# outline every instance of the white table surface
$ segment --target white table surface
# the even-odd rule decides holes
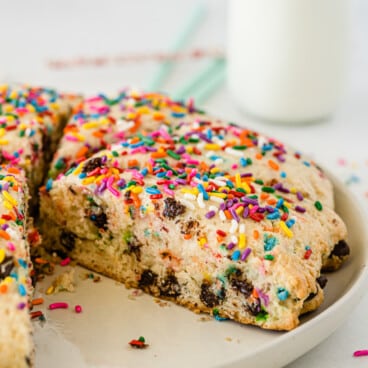
[[[94,93],[99,91],[111,92],[128,85],[145,88],[157,68],[157,63],[150,61],[95,67],[83,67],[61,70],[55,70],[48,67],[47,61],[53,59],[72,59],[77,57],[114,56],[131,53],[165,51],[193,8],[199,2],[194,0],[173,1],[168,0],[104,1],[80,0],[48,1],[0,1],[0,18],[2,34],[0,57],[0,80],[7,82],[24,82],[50,86],[74,92]],[[240,112],[231,99],[225,85],[213,94],[203,107],[208,111],[230,121],[235,121],[292,144],[313,157],[350,186],[368,215],[368,2],[364,0],[352,0],[352,45],[350,73],[345,95],[335,115],[328,121],[312,125],[288,126],[267,124],[244,115]],[[360,349],[368,349],[368,292],[359,305],[351,312],[351,316],[324,342],[288,366],[288,368],[327,367],[368,367],[368,357],[352,358],[353,351]],[[191,42],[189,48],[226,47],[226,0],[207,0],[207,15]],[[205,60],[186,60],[177,65],[162,89],[167,92],[175,92],[191,76],[203,67]]]

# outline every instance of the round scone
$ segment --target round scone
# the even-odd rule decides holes
[[[332,184],[314,164],[287,150],[281,143],[245,129],[206,118],[197,120],[160,128],[147,133],[139,132],[71,168],[54,180],[50,179],[41,192],[41,222],[46,247],[63,257],[68,254],[81,264],[125,283],[129,287],[138,287],[151,294],[172,300],[197,312],[205,312],[268,329],[289,330],[297,327],[301,313],[317,308],[323,300],[321,268],[330,261],[336,245],[346,240],[346,227],[333,208]],[[337,256],[336,267],[342,260]]]

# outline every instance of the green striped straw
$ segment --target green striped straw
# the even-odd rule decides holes
[[[225,70],[226,64],[225,59],[216,59],[212,61],[192,79],[181,88],[177,92],[173,94],[173,100],[185,100],[190,97],[194,98],[196,104],[200,104],[206,101],[219,86],[223,83],[225,76]]]
[[[226,71],[225,64],[222,69],[209,80],[207,84],[204,84],[202,88],[192,94],[192,96],[196,102],[199,106],[204,104],[212,95],[215,91],[219,89],[222,84],[224,83],[226,75]]]
[[[188,43],[191,37],[203,19],[205,14],[205,7],[203,3],[199,3],[192,12],[185,26],[179,34],[176,39],[169,51],[173,53],[181,51]],[[164,81],[172,70],[174,66],[174,60],[168,60],[160,64],[159,68],[148,85],[147,90],[151,91],[155,91],[159,90],[162,86]]]

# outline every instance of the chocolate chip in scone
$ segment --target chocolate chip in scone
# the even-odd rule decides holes
[[[97,157],[89,160],[84,164],[82,171],[83,173],[87,173],[94,170],[94,169],[99,168],[103,166],[103,162],[102,157]]]
[[[71,251],[74,249],[75,245],[75,240],[76,236],[72,233],[65,230],[62,230],[62,231],[60,235],[60,244],[64,247],[69,251]]]
[[[75,190],[74,190],[72,186],[69,186],[68,189],[73,195],[76,195],[77,194]]]
[[[61,249],[55,249],[54,251],[58,257],[61,257],[59,258],[64,259],[68,257],[68,252],[60,248]]]
[[[322,290],[326,285],[328,281],[327,277],[323,275],[322,275],[316,279],[317,284],[319,285]],[[304,300],[306,301],[309,301],[316,297],[318,293],[317,292],[315,293],[310,293],[308,297]]]
[[[163,212],[163,216],[170,218],[168,219],[173,219],[178,216],[184,213],[186,208],[184,205],[183,205],[178,201],[174,199],[169,197],[164,200],[164,204],[165,204]]]
[[[9,256],[6,256],[3,261],[0,265],[0,281],[1,281],[7,277],[8,276],[9,276],[14,266],[14,258]]]
[[[162,280],[159,286],[161,296],[169,297],[173,297],[174,298],[180,295],[181,290],[180,285],[175,275],[171,274],[169,274]]]
[[[317,296],[317,293],[310,293],[306,299],[305,298],[305,302],[312,300],[313,298]]]
[[[181,223],[181,233],[184,234],[192,234],[199,226],[200,225],[198,221],[193,219],[189,219],[188,221],[185,221]]]
[[[246,308],[253,316],[257,316],[261,311],[261,305],[260,300],[261,299],[252,297],[247,303]]]
[[[129,231],[123,236],[125,237],[123,237],[127,246],[127,248],[126,253],[133,254],[135,255],[137,260],[140,261],[141,253],[141,246],[143,245],[133,233]]]
[[[253,289],[253,285],[246,280],[244,279],[239,279],[235,277],[232,277],[230,282],[231,282],[231,288],[241,293],[247,298],[251,295]]]
[[[349,246],[346,242],[345,240],[340,240],[334,247],[334,248],[329,257],[330,259],[332,256],[336,256],[340,258],[341,258],[350,254],[350,250]]]
[[[90,215],[90,219],[100,230],[101,228],[105,230],[108,228],[107,223],[107,217],[105,213],[103,212],[102,212],[98,214],[92,214]]]
[[[213,291],[212,290],[211,286],[212,286],[208,281],[204,281],[201,286],[200,300],[207,306],[207,307],[212,308],[220,304],[220,297]]]
[[[139,287],[142,288],[153,285],[156,283],[158,276],[157,274],[150,270],[144,270],[141,275],[139,282]]]
[[[324,289],[324,288],[326,285],[328,281],[327,277],[323,275],[319,275],[321,276],[316,279],[316,280],[319,285],[322,288],[320,289]]]

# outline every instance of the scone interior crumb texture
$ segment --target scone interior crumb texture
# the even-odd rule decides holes
[[[83,266],[163,299],[168,299],[195,311],[275,330],[290,330],[299,325],[299,315],[316,309],[323,301],[326,277],[320,272],[337,270],[349,254],[345,224],[335,212],[332,184],[316,164],[278,141],[248,129],[206,115],[193,104],[174,101],[164,94],[139,92],[129,89],[122,90],[114,96],[98,95],[86,98],[58,93],[51,89],[2,86],[0,90],[0,132],[2,175],[0,171],[1,198],[0,263],[0,312],[6,322],[0,330],[0,367],[31,367],[33,348],[28,308],[32,290],[30,275],[32,268],[26,234],[31,226],[27,218],[28,202],[33,216],[38,216],[43,241],[42,248],[63,258],[71,257]]]

